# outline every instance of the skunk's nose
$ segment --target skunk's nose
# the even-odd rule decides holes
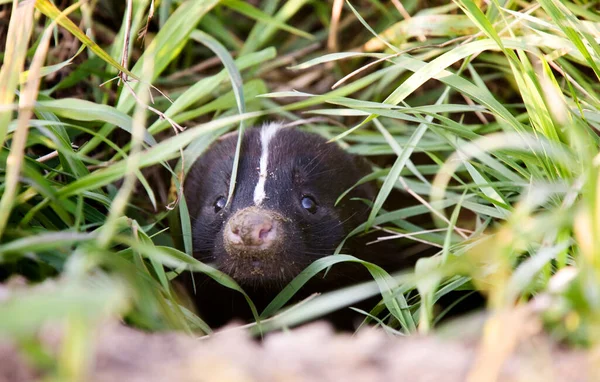
[[[224,239],[227,245],[240,248],[265,249],[271,247],[277,238],[278,224],[276,220],[265,210],[254,208],[246,208],[238,212],[229,219],[224,231]]]

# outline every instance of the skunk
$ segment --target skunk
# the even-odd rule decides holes
[[[184,193],[190,216],[195,257],[229,275],[240,284],[250,296],[259,309],[264,308],[279,291],[313,261],[332,254],[348,234],[367,219],[370,206],[364,201],[372,201],[376,194],[374,185],[368,182],[356,186],[358,181],[371,172],[370,165],[361,157],[349,154],[335,143],[329,143],[321,136],[272,122],[260,128],[250,128],[243,133],[240,158],[233,196],[228,200],[234,158],[238,137],[237,133],[228,134],[213,144],[193,165],[184,183]],[[250,319],[250,312],[247,304],[239,293],[228,289],[207,278],[201,280],[195,275],[194,298],[202,318],[212,326],[220,326],[235,318]],[[325,278],[318,274],[297,297],[301,298],[315,292],[322,292],[369,279],[369,275],[361,265],[347,263],[333,266]],[[377,245],[367,247],[365,239],[357,235],[346,242],[342,252],[383,266],[390,270],[399,269],[404,263],[400,253],[391,252]],[[350,192],[338,201],[339,196],[352,187]],[[352,323],[342,323],[347,327]]]

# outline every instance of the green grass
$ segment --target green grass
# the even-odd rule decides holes
[[[122,315],[130,324],[151,330],[177,329],[189,332],[210,332],[201,319],[180,305],[170,282],[182,268],[207,273],[225,286],[243,291],[232,279],[192,258],[189,217],[183,201],[171,211],[184,173],[208,145],[221,134],[271,119],[294,120],[366,158],[387,154],[392,160],[369,176],[381,185],[368,220],[351,235],[380,227],[383,234],[437,245],[439,254],[396,276],[363,261],[374,281],[314,298],[282,313],[281,308],[310,277],[341,261],[358,261],[348,256],[334,255],[315,262],[284,290],[264,312],[253,312],[263,321],[256,331],[277,330],[380,293],[382,302],[372,310],[391,331],[405,334],[430,331],[438,319],[432,306],[440,296],[461,288],[475,288],[487,294],[489,312],[500,312],[535,299],[551,334],[576,343],[596,344],[600,327],[600,223],[598,163],[600,115],[600,11],[595,1],[562,2],[558,0],[488,2],[459,1],[425,9],[416,1],[402,2],[412,17],[405,20],[391,2],[367,1],[345,2],[339,22],[331,23],[331,1],[261,1],[256,8],[249,1],[162,1],[143,41],[135,39],[148,17],[150,0],[133,1],[130,23],[107,12],[111,1],[100,1],[94,10],[86,3],[59,10],[47,0],[12,5],[9,29],[0,31],[4,49],[0,74],[0,275],[5,278],[20,273],[36,281],[55,280],[48,288],[40,288],[0,303],[0,333],[27,343],[45,320],[66,321],[68,339],[55,375],[75,379],[84,372],[75,353],[91,339],[90,329],[105,316]],[[171,173],[171,200],[160,193],[145,170],[156,164]],[[396,195],[395,190],[408,190],[416,205],[396,210],[383,210],[383,203]],[[337,51],[328,51],[329,25],[337,25]],[[435,224],[422,227],[405,219],[430,214]],[[120,60],[129,33],[128,61]],[[172,232],[183,240],[174,242]]]

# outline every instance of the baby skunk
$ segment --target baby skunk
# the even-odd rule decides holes
[[[234,278],[252,298],[260,312],[282,288],[312,262],[323,256],[331,255],[350,231],[366,220],[370,208],[362,199],[373,200],[375,195],[374,185],[367,183],[356,187],[336,205],[336,201],[341,194],[370,172],[370,167],[361,157],[350,155],[334,143],[328,143],[320,136],[272,123],[259,128],[248,129],[244,132],[234,195],[228,204],[227,199],[238,135],[233,133],[225,136],[211,146],[193,165],[185,181],[184,192],[192,223],[193,244],[195,255],[199,260],[210,264]],[[251,319],[247,304],[239,293],[223,287],[205,277],[194,275],[196,287],[195,298],[201,317],[212,326],[220,326],[234,318]],[[303,289],[298,298],[368,279],[368,275],[361,265],[342,264],[334,266],[325,279],[319,274]],[[388,253],[377,246],[365,246],[365,239],[351,238],[342,252],[385,266],[397,269],[402,263],[398,253]]]

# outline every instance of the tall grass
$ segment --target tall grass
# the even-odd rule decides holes
[[[440,249],[436,256],[420,260],[415,269],[395,276],[363,261],[375,281],[313,298],[281,314],[280,309],[309,278],[338,262],[359,260],[337,254],[317,261],[290,283],[264,312],[254,312],[262,332],[296,324],[379,293],[382,303],[372,309],[379,324],[404,334],[430,330],[439,317],[432,307],[441,296],[458,289],[476,289],[488,295],[490,312],[500,312],[536,298],[552,333],[569,340],[597,343],[600,323],[600,254],[598,190],[598,129],[600,125],[600,13],[595,1],[477,2],[463,0],[427,9],[410,0],[399,10],[397,2],[362,1],[332,4],[325,2],[263,0],[257,7],[246,1],[164,1],[145,31],[152,1],[132,1],[131,14],[114,26],[104,12],[114,4],[100,1],[95,9],[82,2],[60,11],[49,0],[39,0],[2,5],[11,11],[0,73],[0,189],[0,273],[4,278],[20,273],[35,281],[53,280],[48,286],[18,293],[0,305],[0,333],[28,343],[43,321],[68,321],[67,339],[55,373],[76,379],[86,371],[79,349],[91,340],[93,326],[105,316],[118,315],[140,328],[211,332],[203,321],[181,305],[170,282],[183,268],[206,273],[225,286],[244,292],[231,278],[192,258],[190,222],[184,200],[179,198],[183,175],[198,156],[220,134],[268,119],[294,120],[366,158],[388,155],[395,159],[369,176],[381,185],[368,220],[351,235],[377,228],[382,236],[428,243]],[[152,182],[146,169],[154,165],[167,169],[173,189],[168,200]],[[388,211],[382,208],[398,189],[416,201],[414,206]],[[420,226],[406,218],[430,214],[435,226]],[[150,208],[139,207],[144,198]]]

